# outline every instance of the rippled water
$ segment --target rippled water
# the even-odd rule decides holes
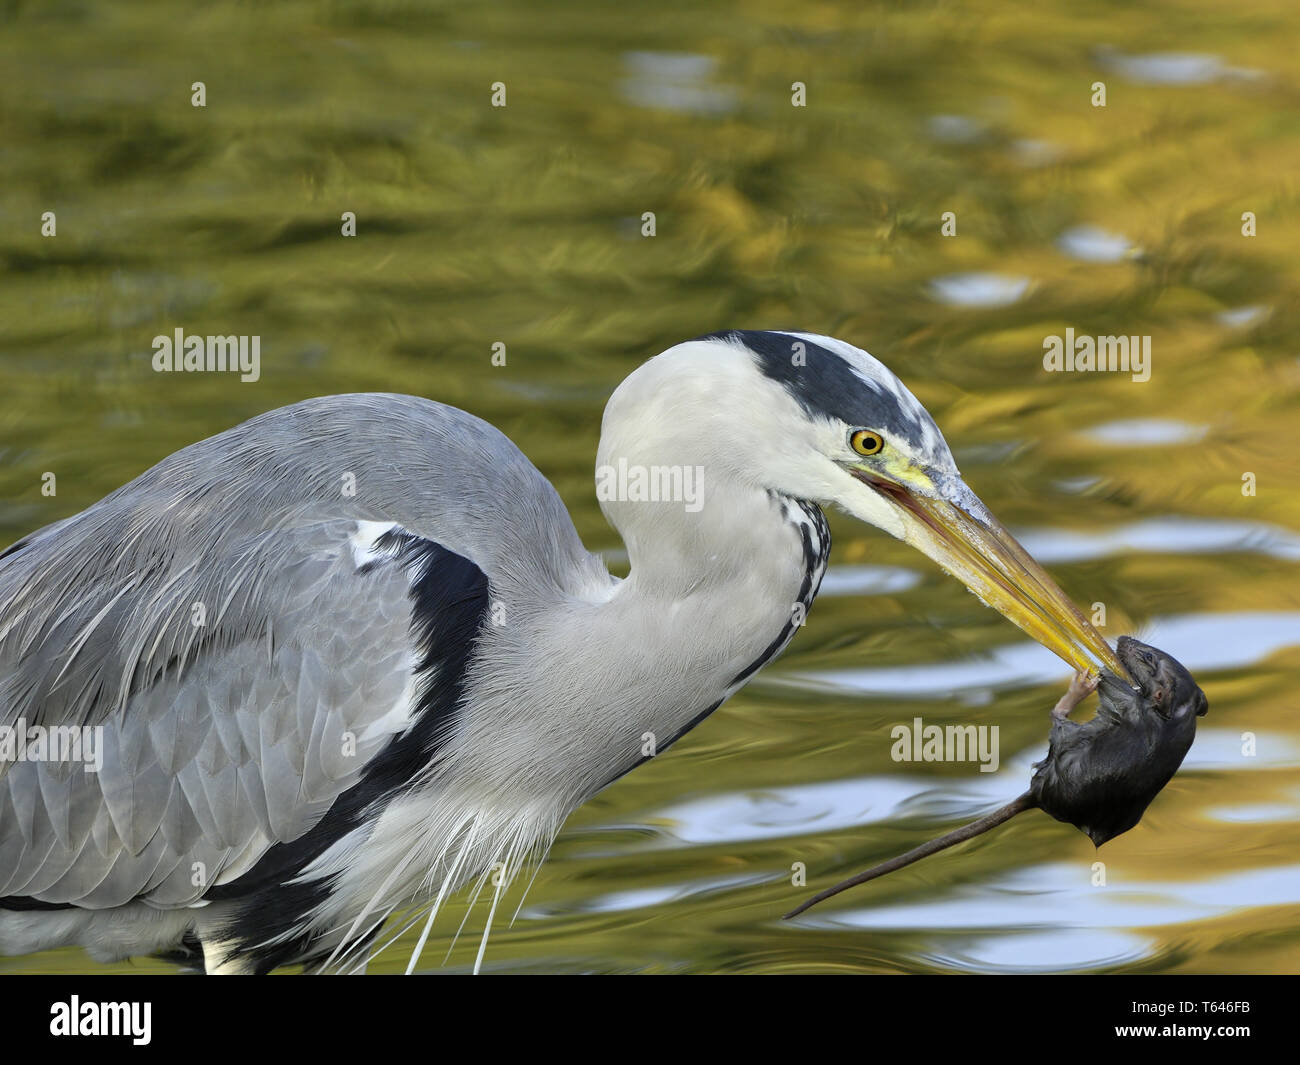
[[[898,371],[941,422],[969,482],[1081,604],[1105,603],[1108,633],[1138,632],[1196,670],[1212,706],[1186,764],[1136,829],[1095,852],[1084,836],[1039,814],[784,923],[778,915],[808,892],[790,882],[802,862],[815,889],[1019,794],[1066,676],[1060,663],[905,547],[834,517],[834,566],[807,626],[781,661],[667,754],[617,783],[572,817],[509,929],[499,922],[485,967],[505,971],[1297,971],[1300,954],[1300,585],[1300,497],[1297,482],[1300,92],[1293,52],[1300,19],[1289,0],[1137,10],[1114,4],[1090,16],[1072,4],[668,4],[643,18],[597,3],[182,5],[165,21],[149,3],[0,3],[0,353],[0,532],[4,541],[84,507],[174,449],[273,406],[329,391],[404,390],[459,404],[501,425],[557,484],[589,546],[620,556],[595,504],[591,473],[603,398],[639,361],[676,341],[723,327],[792,327],[837,335],[867,348]],[[151,338],[174,329],[263,337],[259,383],[151,373]],[[1001,768],[891,761],[890,726],[912,721],[1000,725]],[[1152,337],[1152,378],[1044,372],[1043,339],[1075,333]],[[469,966],[486,912],[456,905],[434,931],[424,968]],[[75,971],[85,958],[73,951],[0,962],[2,971]],[[414,939],[408,935],[375,968],[400,971]],[[494,81],[507,83],[508,107],[488,106]],[[339,236],[345,210],[357,212],[358,237]],[[807,83],[807,107],[791,107],[792,82]],[[202,80],[208,107],[190,107],[191,83]],[[939,235],[943,211],[956,212],[957,236]],[[56,212],[57,237],[39,235],[44,211]],[[1257,213],[1258,236],[1241,235],[1243,211]],[[1107,107],[1090,106],[1094,81],[1106,82]],[[43,472],[57,472],[57,496],[40,494]],[[492,342],[507,344],[507,366],[491,366]],[[643,212],[656,212],[656,236],[641,236]]]

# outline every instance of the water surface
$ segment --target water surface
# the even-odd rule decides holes
[[[1081,11],[1077,4],[665,3],[643,18],[598,2],[181,4],[50,2],[0,4],[0,544],[88,505],[173,450],[267,409],[317,394],[369,389],[418,393],[469,408],[503,428],[557,485],[590,548],[620,552],[596,505],[591,475],[603,399],[639,361],[676,341],[725,327],[786,327],[839,335],[893,366],[941,422],[970,484],[1086,607],[1106,605],[1105,632],[1145,634],[1196,670],[1212,708],[1187,764],[1137,828],[1096,852],[1082,834],[1037,815],[783,924],[778,915],[804,896],[790,872],[802,862],[813,888],[903,850],[1022,791],[1066,674],[1061,664],[907,548],[838,518],[827,589],[784,659],[670,752],[617,783],[572,817],[512,924],[500,920],[487,953],[488,970],[633,972],[1296,971],[1300,954],[1300,497],[1297,486],[1300,91],[1293,49],[1300,18],[1291,0]],[[174,330],[262,336],[259,382],[152,373],[151,338]],[[893,763],[889,728],[918,716],[930,723],[1000,725],[1002,766]],[[1152,376],[1045,373],[1043,338],[1065,332],[1152,337]],[[422,968],[470,966],[486,913],[459,900],[434,929]],[[79,950],[0,961],[0,971],[75,971],[87,965]],[[404,969],[412,933],[374,965]],[[357,213],[358,237],[340,236],[341,212]],[[207,108],[189,105],[193,82],[206,82]],[[39,236],[44,211],[57,214],[57,237]],[[1257,212],[1257,237],[1241,235],[1242,212]],[[496,81],[507,84],[507,107],[488,106]],[[939,234],[944,211],[956,213],[957,236]],[[791,106],[793,82],[806,83],[807,107]],[[1089,104],[1097,80],[1107,83],[1107,107]],[[44,472],[57,472],[57,496],[40,494]],[[119,972],[166,969],[143,960]]]

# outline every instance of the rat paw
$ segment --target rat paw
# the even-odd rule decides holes
[[[1098,675],[1082,672],[1077,672],[1072,679],[1066,693],[1061,698],[1051,712],[1054,718],[1063,719],[1085,698],[1097,689],[1100,679]]]

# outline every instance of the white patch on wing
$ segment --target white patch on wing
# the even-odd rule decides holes
[[[388,557],[388,553],[377,548],[376,543],[381,537],[398,528],[397,524],[392,522],[387,523],[364,520],[357,520],[357,530],[349,539],[355,564],[358,570],[368,564]]]

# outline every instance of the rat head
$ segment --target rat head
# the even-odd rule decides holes
[[[1138,686],[1138,705],[1170,721],[1182,721],[1205,715],[1208,708],[1208,700],[1188,671],[1172,657],[1129,636],[1121,636],[1118,642],[1117,654]]]

